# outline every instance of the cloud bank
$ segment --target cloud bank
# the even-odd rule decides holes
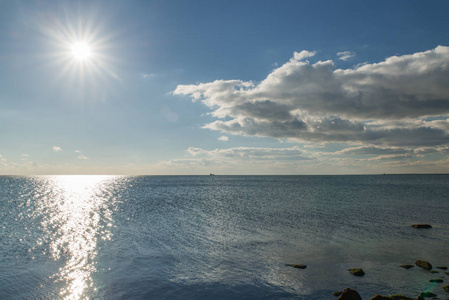
[[[217,80],[213,82],[190,85],[178,85],[173,94],[190,96],[193,101],[200,101],[211,109],[211,114],[218,119],[203,127],[230,134],[288,139],[300,142],[340,142],[381,147],[420,147],[441,146],[449,143],[449,47],[439,46],[432,50],[401,56],[393,56],[380,63],[367,64],[351,69],[335,69],[333,61],[319,61],[314,63],[304,60],[314,56],[315,52],[306,51],[296,52],[288,62],[276,69],[258,84],[239,80]]]

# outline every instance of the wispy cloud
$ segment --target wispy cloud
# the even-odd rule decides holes
[[[221,141],[228,141],[229,139],[229,137],[227,136],[221,136],[217,139]]]
[[[355,52],[349,51],[342,51],[344,52],[339,52],[338,51],[337,56],[339,56],[339,60],[341,60],[345,61],[355,56]]]
[[[223,149],[205,150],[206,149],[192,147],[188,148],[188,152],[191,156],[196,157],[205,157],[219,159],[217,158],[224,159],[223,158],[243,160],[249,159],[254,160],[271,160],[269,161],[278,160],[309,160],[309,157],[304,156],[304,151],[299,148],[300,147],[295,146],[288,148],[275,148],[253,147],[239,147]]]
[[[83,155],[78,156],[78,159],[82,159],[85,160],[89,159],[89,158]]]
[[[53,146],[53,148],[52,148],[55,152],[59,152],[62,151],[62,148],[58,146]]]

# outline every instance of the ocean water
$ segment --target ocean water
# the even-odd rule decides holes
[[[11,299],[337,299],[331,293],[349,287],[357,290],[364,299],[369,299],[377,293],[387,295],[399,293],[415,297],[422,291],[431,291],[443,299],[449,296],[440,286],[449,284],[449,277],[441,269],[436,275],[416,267],[408,270],[401,268],[400,264],[413,264],[417,258],[427,260],[435,266],[449,266],[449,175],[380,175],[376,176],[72,176],[0,176],[0,299]],[[362,267],[367,275],[361,277],[352,276],[347,268]],[[414,223],[430,223],[433,229],[416,229],[409,226]],[[429,283],[430,278],[442,278],[447,283],[439,284]],[[292,268],[285,264],[307,264],[307,269]]]

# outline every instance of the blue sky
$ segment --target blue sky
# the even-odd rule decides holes
[[[0,174],[235,174],[358,174],[381,173],[447,173],[449,169],[449,41],[448,1],[201,1],[1,1],[0,7]],[[86,59],[78,59],[72,48],[78,43],[84,43],[91,53]]]

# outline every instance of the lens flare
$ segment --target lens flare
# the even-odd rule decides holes
[[[91,57],[91,51],[89,45],[83,42],[79,42],[72,45],[71,50],[71,54],[77,59],[81,61],[87,59]]]

